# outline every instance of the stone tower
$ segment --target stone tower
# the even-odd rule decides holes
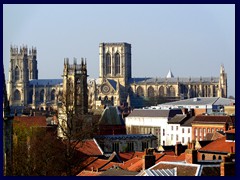
[[[61,105],[59,109],[59,120],[60,128],[58,132],[59,137],[64,137],[64,131],[67,132],[69,127],[69,124],[71,124],[73,131],[77,131],[78,126],[80,126],[80,121],[82,117],[88,113],[88,105],[87,82],[87,70],[86,59],[84,63],[83,57],[80,64],[77,64],[77,60],[75,58],[73,64],[69,64],[69,59],[65,57],[64,61],[63,80],[63,86],[61,98],[58,100],[61,101]],[[68,122],[71,121],[71,123]]]
[[[125,87],[128,83],[128,81],[131,77],[132,76],[131,67],[131,44],[125,43],[100,43],[99,48],[99,73],[100,71],[99,77],[102,83],[105,79],[112,79],[116,81],[120,80],[119,81],[120,84]]]
[[[31,48],[33,49],[29,51],[29,55],[27,46],[24,46],[20,47],[20,51],[18,51],[18,47],[12,46],[10,48],[10,64],[9,73],[8,86],[8,90],[9,100],[10,106],[26,106],[28,102],[27,103],[28,97],[28,93],[29,79],[37,79],[38,77],[37,63],[36,56],[37,58],[37,53],[36,48]]]
[[[227,99],[227,73],[225,73],[225,70],[223,65],[221,65],[220,70],[219,85],[219,92],[218,97],[226,97]]]

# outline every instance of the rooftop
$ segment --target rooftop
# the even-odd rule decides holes
[[[128,117],[167,117],[165,118],[173,117],[177,114],[182,114],[182,110],[180,109],[162,110],[164,109],[135,109],[131,112],[133,113],[130,113]]]

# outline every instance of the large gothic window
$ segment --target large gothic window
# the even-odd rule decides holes
[[[29,93],[28,102],[30,104],[31,104],[33,100],[32,96],[33,98],[33,91],[32,89]]]
[[[21,100],[21,95],[19,91],[20,90],[15,90],[14,95],[14,100]]]
[[[44,90],[43,88],[40,92],[40,102],[43,102],[44,100]]]
[[[115,72],[116,76],[118,74],[120,74],[120,57],[119,53],[116,53],[115,56]]]
[[[148,89],[148,97],[154,97],[154,89],[151,85]]]
[[[159,89],[159,95],[160,97],[164,96],[164,87],[162,85]]]
[[[52,101],[55,100],[55,90],[54,88],[51,92],[51,99]]]
[[[169,89],[169,96],[171,97],[175,97],[175,88],[171,86]]]
[[[20,72],[18,67],[16,65],[15,72],[15,81],[18,81],[20,78]]]
[[[106,56],[106,74],[111,74],[111,57],[109,53],[107,53]]]
[[[140,85],[137,89],[137,95],[140,96],[144,96],[144,92],[142,87]]]

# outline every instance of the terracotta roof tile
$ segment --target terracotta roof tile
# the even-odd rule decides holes
[[[140,159],[133,164],[128,167],[127,170],[130,171],[138,172],[142,170],[143,164],[143,159]]]
[[[104,172],[87,171],[85,170],[81,172],[76,176],[98,176]]]
[[[22,125],[24,125],[28,127],[40,127],[47,126],[46,117],[44,116],[15,116],[14,119],[14,125],[16,125],[20,123]]]
[[[86,170],[90,170],[97,171],[103,167],[110,162],[109,160],[99,159],[96,160],[90,164],[84,169]]]
[[[77,147],[76,145],[76,150],[77,150],[83,153],[84,154],[91,156],[96,156],[101,155],[103,154],[100,149],[100,148],[97,143],[93,140],[87,140],[82,143],[78,143]]]
[[[126,161],[132,158],[134,154],[134,152],[129,152],[125,153],[119,152],[118,154],[122,161]]]
[[[142,159],[142,158],[135,157],[121,164],[120,165],[121,168],[126,170],[127,168],[138,161]]]
[[[216,139],[216,140],[212,142],[200,149],[199,150],[200,152],[205,151],[211,152],[215,152],[230,153],[231,149],[231,147],[233,148],[233,152],[235,152],[235,142],[232,141],[228,142],[226,141],[226,137],[221,137],[223,138]]]
[[[228,123],[232,122],[232,120],[230,116],[219,116],[213,115],[215,116],[207,115],[198,115],[200,116],[195,116],[194,120],[193,120],[192,124],[207,123],[225,123],[229,122]]]

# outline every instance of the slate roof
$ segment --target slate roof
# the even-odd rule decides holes
[[[192,126],[192,123],[195,118],[195,116],[191,117],[188,119],[182,124],[180,125],[183,126]]]
[[[119,140],[124,139],[124,140],[127,139],[146,139],[144,138],[156,139],[157,137],[155,135],[151,134],[122,134],[120,135],[101,135],[95,136],[95,139],[112,139],[110,140],[119,139]]]
[[[192,164],[179,163],[173,162],[160,162],[156,164],[150,168],[148,168],[152,170],[165,169],[170,169],[177,168],[177,176],[196,176],[198,171],[200,167],[200,165]]]
[[[149,84],[162,83],[168,82],[169,83],[178,83],[176,82],[183,83],[190,83],[188,82],[195,83],[206,83],[213,82],[218,83],[219,81],[219,77],[191,77],[187,78],[183,77],[184,78],[178,77],[173,77],[169,78],[165,77],[158,77],[154,78],[148,77],[144,77],[146,78],[133,78],[129,79],[129,81],[132,85],[133,83],[138,84],[145,84],[145,83]]]
[[[230,153],[231,149],[232,146],[233,148],[233,152],[235,152],[235,142],[232,141],[228,142],[226,141],[226,137],[221,137],[223,138],[219,138],[205,146],[204,147],[199,149],[199,152],[206,152],[223,153]]]
[[[219,138],[224,137],[224,136],[221,132],[217,131],[216,131],[212,133],[207,133],[204,139],[205,140],[215,140]]]
[[[177,114],[182,114],[182,110],[180,109],[162,110],[164,109],[134,109],[129,115],[128,117],[165,117],[170,118],[168,117],[173,117]]]
[[[168,121],[168,124],[182,124],[184,121],[185,120],[187,119],[187,115],[180,114],[176,114],[175,116]]]
[[[29,83],[30,85],[41,86],[47,86],[45,85],[54,86],[59,85],[63,83],[63,79],[32,79],[34,80],[30,80]]]
[[[99,124],[102,125],[125,125],[124,120],[123,121],[122,116],[118,109],[118,107],[112,106],[108,107],[106,107],[103,112],[99,121]]]
[[[177,173],[177,169],[175,168],[171,169],[156,169],[158,170],[147,169],[137,175],[138,176],[175,176]]]
[[[229,105],[236,102],[235,101],[235,100],[230,99],[226,98],[214,97],[199,97],[195,98],[188,99],[177,101],[171,102],[160,104],[160,106],[165,105],[181,106],[190,105],[194,106],[199,105]]]

